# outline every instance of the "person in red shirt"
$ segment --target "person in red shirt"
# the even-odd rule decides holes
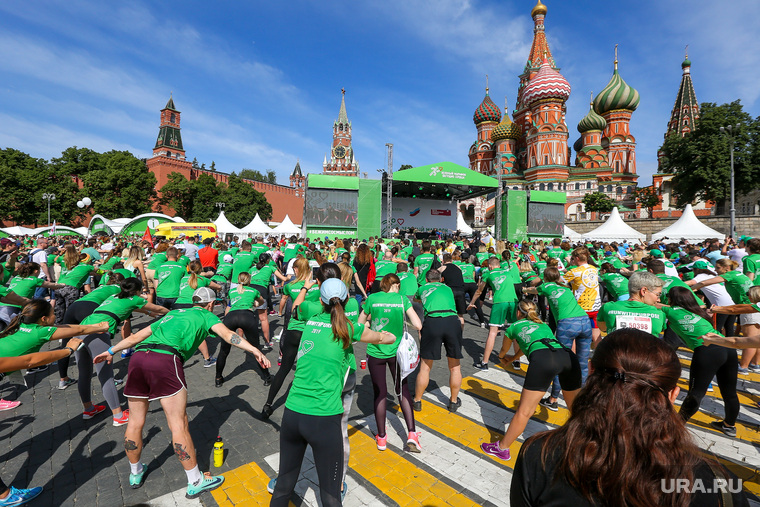
[[[214,239],[208,238],[203,241],[204,247],[198,250],[197,254],[202,266],[204,272],[211,272],[215,274],[218,267],[219,261],[218,257],[220,252],[212,247]]]

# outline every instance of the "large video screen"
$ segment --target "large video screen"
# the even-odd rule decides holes
[[[553,203],[528,202],[528,234],[538,235],[542,234],[563,236],[564,232],[564,220],[565,216],[563,204]]]
[[[305,219],[307,225],[342,227],[357,227],[358,190],[309,189],[306,193]]]

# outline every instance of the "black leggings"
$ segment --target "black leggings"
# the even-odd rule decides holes
[[[95,311],[99,305],[97,302],[87,301],[76,301],[67,308],[62,321],[63,324],[76,325],[80,324],[84,319]],[[64,378],[68,376],[68,369],[70,362],[69,356],[58,360],[57,364],[60,378]],[[61,349],[66,347],[70,339],[63,339]]]
[[[486,320],[482,310],[482,303],[478,304],[473,298],[474,295],[477,290],[478,284],[471,282],[469,283],[465,283],[464,288],[465,294],[469,296],[470,302],[472,304],[474,304],[474,308],[479,322],[481,324],[486,322]]]
[[[245,339],[253,346],[260,350],[260,344],[258,326],[258,317],[254,312],[247,310],[235,310],[229,312],[223,319],[223,324],[234,332],[239,328],[243,331]],[[227,358],[231,351],[232,345],[223,339],[220,345],[220,349],[216,365],[216,377],[221,379],[226,364]],[[255,365],[262,373],[265,379],[270,376],[268,368],[262,368],[256,360]]]
[[[736,315],[720,314],[716,314],[716,324],[715,328],[718,332],[723,334],[728,337],[735,335],[735,329],[737,317]]]
[[[327,416],[316,416],[297,413],[285,407],[280,433],[280,462],[277,480],[270,505],[272,507],[287,507],[296,485],[307,446],[311,445],[319,482],[321,502],[324,507],[340,506],[341,482],[344,457],[341,424],[342,414]]]
[[[8,490],[9,488],[10,487],[6,486],[4,482],[0,478],[0,494],[1,494]]]
[[[294,364],[301,339],[302,331],[290,330],[286,330],[280,342],[280,348],[282,353],[281,364],[277,372],[274,376],[269,391],[266,403],[272,405],[276,396],[281,388],[284,381]]]
[[[374,412],[378,430],[378,435],[382,437],[386,436],[386,414],[387,388],[385,367],[387,365],[394,379],[394,387],[395,393],[399,399],[402,411],[408,431],[412,432],[416,431],[414,417],[412,407],[412,400],[408,388],[408,377],[403,379],[400,386],[398,381],[400,377],[400,371],[398,366],[396,357],[386,358],[378,358],[367,355],[367,363],[373,386],[374,398]]]
[[[679,412],[686,422],[697,412],[702,400],[713,377],[716,377],[725,408],[724,422],[729,425],[734,425],[740,409],[740,404],[736,389],[738,369],[738,362],[736,350],[713,345],[703,346],[696,347],[693,353],[689,382],[689,391]]]

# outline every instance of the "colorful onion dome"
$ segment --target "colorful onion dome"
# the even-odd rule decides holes
[[[690,67],[691,66],[691,62],[688,57],[687,55],[685,59],[681,64],[682,68]]]
[[[581,133],[593,130],[604,130],[607,124],[606,120],[594,111],[593,104],[593,98],[590,104],[590,109],[586,116],[583,117],[577,126],[577,130]]]
[[[567,80],[557,71],[553,69],[545,54],[543,61],[538,71],[530,80],[523,91],[522,100],[522,104],[529,105],[538,100],[551,98],[560,99],[566,102],[571,92],[571,87]]]
[[[501,119],[501,113],[500,109],[491,99],[488,92],[488,88],[486,88],[486,93],[485,97],[474,113],[473,120],[476,125],[483,122],[499,122]]]
[[[531,12],[531,16],[534,17],[539,14],[544,15],[546,15],[547,11],[547,7],[543,4],[542,4],[541,0],[538,0],[537,4],[536,5],[532,10]]]
[[[491,133],[491,141],[494,142],[506,139],[518,139],[522,133],[519,128],[509,117],[505,106],[505,112],[501,122]]]
[[[599,114],[604,114],[610,111],[618,109],[633,111],[638,107],[640,100],[640,96],[638,91],[626,83],[618,73],[617,48],[616,46],[616,57],[614,63],[614,71],[612,77],[607,85],[596,97],[594,101],[594,110]]]

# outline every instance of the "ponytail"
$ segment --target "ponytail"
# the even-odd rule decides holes
[[[330,310],[331,318],[332,330],[335,340],[341,342],[343,348],[346,349],[351,345],[351,337],[353,333],[353,325],[348,319],[345,314],[345,301],[341,301],[337,296],[331,299],[329,304],[324,304],[325,308]]]
[[[251,275],[247,272],[241,272],[238,277],[238,284],[236,288],[237,292],[241,295],[244,291],[246,286],[250,283]]]
[[[526,317],[529,320],[539,324],[543,323],[538,313],[537,307],[535,303],[531,301],[525,300],[521,300],[518,305],[519,311],[523,313]]]
[[[194,260],[189,263],[188,267],[189,273],[189,278],[188,285],[194,290],[198,288],[198,274],[202,271],[202,266],[200,262],[196,260]]]
[[[52,307],[50,303],[44,299],[34,299],[24,307],[20,313],[13,318],[5,329],[0,334],[0,338],[3,338],[17,332],[21,324],[35,324],[42,318],[50,314]]]
[[[32,276],[35,271],[39,271],[41,267],[38,263],[34,262],[27,262],[29,263],[22,264],[17,273],[19,277],[23,278],[27,278]]]
[[[115,296],[120,299],[124,299],[132,297],[140,293],[141,289],[142,291],[143,284],[141,280],[137,278],[127,278],[120,283],[121,292]]]
[[[269,253],[264,252],[260,254],[256,268],[258,270],[260,270],[269,263],[270,257]]]

